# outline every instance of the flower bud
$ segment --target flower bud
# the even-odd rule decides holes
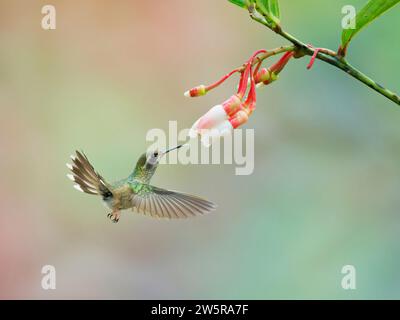
[[[206,87],[204,85],[200,85],[198,86],[193,88],[185,92],[184,95],[186,97],[196,97],[205,95],[207,92]]]
[[[269,70],[267,68],[263,68],[256,74],[254,79],[256,84],[262,82],[269,80],[271,78],[271,74]]]
[[[263,85],[267,85],[273,82],[278,79],[279,75],[274,72],[270,72],[269,75],[270,75],[269,79],[265,80],[266,81],[258,82],[256,85],[256,87],[259,88],[263,86]]]

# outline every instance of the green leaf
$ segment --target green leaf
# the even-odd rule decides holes
[[[344,54],[347,48],[347,47],[352,39],[360,30],[382,14],[388,10],[400,1],[400,0],[370,0],[356,15],[356,29],[347,29],[343,30],[342,35],[342,44],[340,50]]]
[[[270,0],[269,3],[270,10],[272,15],[278,19],[280,19],[280,11],[279,4],[278,0]]]
[[[227,0],[230,2],[243,8],[247,8],[247,5],[246,0]]]
[[[262,14],[266,17],[267,21],[272,22],[276,24],[280,24],[280,12],[278,0],[256,0],[256,3],[259,10]]]

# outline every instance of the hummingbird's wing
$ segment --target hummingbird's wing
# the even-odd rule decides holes
[[[186,218],[207,213],[216,209],[216,205],[213,203],[199,197],[174,191],[164,189],[149,185],[144,185],[142,190],[132,196],[132,205],[138,212],[160,218]]]

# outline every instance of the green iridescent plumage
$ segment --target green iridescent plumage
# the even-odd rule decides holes
[[[83,192],[100,195],[105,203],[113,211],[107,216],[114,222],[118,222],[120,215],[120,211],[126,209],[131,209],[143,214],[161,218],[185,218],[206,213],[215,209],[216,207],[213,203],[199,197],[156,187],[149,184],[151,179],[157,168],[160,158],[173,148],[163,153],[156,151],[141,155],[133,171],[128,177],[112,183],[105,182],[104,178],[96,172],[83,153],[76,151],[76,156],[72,156],[73,164],[67,166],[72,171],[72,175],[67,175],[76,183],[75,188]]]

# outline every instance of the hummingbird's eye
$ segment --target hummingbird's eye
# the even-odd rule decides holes
[[[153,154],[154,157],[158,157],[158,153],[159,155],[158,151],[155,151]]]

